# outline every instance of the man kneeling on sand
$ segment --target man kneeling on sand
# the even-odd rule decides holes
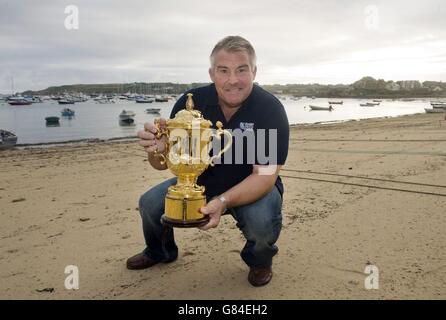
[[[210,56],[211,65],[209,71],[212,84],[189,91],[193,96],[196,108],[215,126],[217,121],[221,121],[224,128],[232,130],[251,130],[256,132],[260,129],[275,132],[274,139],[266,144],[267,153],[276,153],[274,163],[262,163],[256,156],[253,162],[248,161],[250,157],[244,157],[243,162],[225,161],[210,167],[199,176],[197,183],[204,187],[208,203],[200,209],[202,213],[209,216],[209,222],[199,229],[206,230],[217,227],[221,216],[225,213],[231,214],[246,239],[245,245],[241,252],[241,257],[250,269],[248,277],[248,282],[254,286],[266,285],[272,279],[272,261],[279,249],[276,245],[282,226],[282,200],[284,189],[279,174],[280,168],[285,162],[288,152],[289,126],[284,107],[276,97],[254,84],[257,69],[255,50],[247,40],[239,36],[227,36],[215,45]],[[177,259],[178,249],[174,240],[174,229],[159,222],[164,212],[164,200],[169,186],[176,184],[176,178],[172,178],[152,188],[141,196],[139,206],[146,245],[145,250],[127,260],[127,268],[132,270],[148,268],[158,263],[170,263]],[[166,149],[164,138],[156,139],[157,128],[151,123],[146,123],[143,131],[139,131],[140,144],[148,152],[149,162],[155,169],[164,170],[168,167],[160,163],[159,158],[154,156],[154,152],[164,153]],[[186,105],[186,94],[176,102],[171,113],[170,119]],[[161,128],[165,127],[166,119],[160,119]],[[245,156],[247,152],[247,142],[242,151]],[[271,168],[275,169],[268,174],[261,174]],[[231,156],[236,152],[233,143]]]

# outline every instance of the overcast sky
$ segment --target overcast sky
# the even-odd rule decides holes
[[[227,35],[240,35],[248,39],[256,49],[258,60],[257,80],[260,84],[313,83],[351,83],[366,75],[387,80],[429,80],[446,81],[446,2],[441,0],[369,1],[326,0],[296,1],[286,0],[252,1],[230,0],[220,1],[204,0],[122,1],[99,0],[94,1],[0,0],[0,92],[11,93],[11,77],[16,91],[43,89],[52,85],[85,83],[148,82],[174,82],[183,83],[208,81],[209,54],[216,42]],[[68,16],[64,8],[74,4],[79,10],[79,29],[68,30],[64,25]]]

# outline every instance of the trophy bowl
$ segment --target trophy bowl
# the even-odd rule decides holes
[[[195,110],[191,92],[187,96],[186,108],[178,112],[174,118],[166,121],[166,128],[160,128],[159,118],[154,120],[158,131],[155,138],[159,139],[163,136],[167,137],[166,147],[163,153],[155,152],[155,157],[158,157],[161,164],[166,164],[172,173],[177,176],[177,183],[169,187],[165,200],[165,211],[161,219],[162,224],[174,227],[199,227],[208,223],[209,217],[200,212],[200,208],[206,205],[205,187],[197,184],[197,178],[210,166],[214,165],[213,161],[218,158],[229,149],[232,143],[232,136],[230,132],[222,129],[222,122],[216,122],[217,131],[212,129],[212,122],[203,118],[201,112]],[[212,138],[221,139],[222,135],[227,137],[227,143],[215,156],[209,157]]]

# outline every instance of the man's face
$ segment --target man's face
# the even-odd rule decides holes
[[[252,90],[257,68],[251,66],[248,53],[243,51],[235,52],[228,52],[224,50],[219,50],[214,57],[214,65],[209,70],[209,72],[211,79],[215,84],[220,103],[227,107],[235,108],[240,106],[245,99],[249,96]]]

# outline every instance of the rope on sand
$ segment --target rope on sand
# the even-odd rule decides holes
[[[436,193],[430,192],[418,191],[403,189],[395,188],[381,187],[368,185],[352,183],[336,181],[322,179],[310,178],[296,176],[280,175],[281,177],[288,178],[307,180],[314,181],[339,184],[354,186],[370,188],[377,189],[395,191],[405,192],[412,193],[430,195],[446,197],[446,194]]]
[[[324,142],[331,142],[329,141],[338,142],[445,142],[446,140],[446,139],[403,139],[399,140],[381,139],[313,139],[293,138],[288,139],[291,141],[297,141]]]
[[[284,168],[282,168],[281,171],[297,172],[302,173],[306,173],[323,175],[327,175],[344,177],[361,179],[378,181],[389,182],[414,185],[425,186],[433,187],[446,188],[446,185],[438,185],[422,183],[412,182],[394,180],[388,179],[376,178],[372,178],[368,177],[351,175],[341,174],[323,172],[300,170],[296,170]]]

